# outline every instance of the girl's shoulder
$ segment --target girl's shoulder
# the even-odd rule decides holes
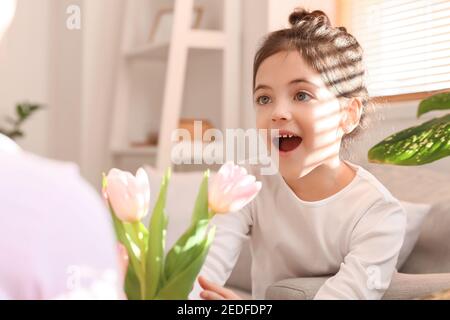
[[[397,203],[399,202],[392,194],[385,185],[381,182],[370,172],[363,167],[346,161],[347,165],[348,164],[356,170],[356,174],[360,185],[367,189],[367,192],[375,196],[381,200],[388,202],[392,202]]]

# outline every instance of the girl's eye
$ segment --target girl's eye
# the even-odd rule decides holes
[[[295,100],[300,101],[302,102],[311,100],[312,99],[311,95],[307,94],[309,93],[304,92],[300,91],[302,92],[298,92],[295,97]]]
[[[265,105],[271,102],[271,99],[267,96],[261,96],[257,98],[256,102],[260,105]]]

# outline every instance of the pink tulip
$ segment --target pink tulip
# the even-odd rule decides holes
[[[106,178],[106,185],[103,191],[104,196],[108,199],[117,217],[124,222],[135,222],[139,221],[146,216],[149,210],[150,192],[149,180],[146,172],[144,169],[140,168],[134,177],[131,173],[115,169],[111,169]]]
[[[241,209],[256,197],[262,186],[260,181],[259,183],[253,175],[248,175],[246,169],[233,164],[231,161],[222,166],[216,175],[209,184],[209,206],[212,211],[216,213],[222,213],[239,211]]]

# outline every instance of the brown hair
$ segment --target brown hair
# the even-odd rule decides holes
[[[342,97],[348,98],[359,97],[363,105],[363,111],[360,126],[363,120],[369,100],[368,92],[364,81],[365,73],[365,67],[363,63],[363,50],[357,40],[342,27],[333,27],[327,15],[319,10],[309,12],[304,9],[298,8],[289,17],[291,28],[284,29],[270,33],[263,41],[255,56],[253,74],[253,87],[255,87],[256,74],[263,61],[276,53],[284,51],[298,51],[303,58],[313,69],[319,73],[326,84],[338,99]],[[353,136],[359,128],[348,135]]]

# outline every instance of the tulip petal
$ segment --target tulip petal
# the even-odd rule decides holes
[[[261,183],[256,181],[256,177],[249,175],[245,168],[235,165],[231,162],[225,163],[211,181],[209,191],[209,205],[212,210],[217,213],[222,213],[239,210],[253,199],[260,190],[261,188]]]
[[[108,173],[106,187],[104,191],[111,204],[117,217],[124,222],[136,222],[143,218],[148,212],[150,197],[150,188],[147,173],[142,169],[138,170],[135,176],[128,172],[127,172],[114,168]]]

